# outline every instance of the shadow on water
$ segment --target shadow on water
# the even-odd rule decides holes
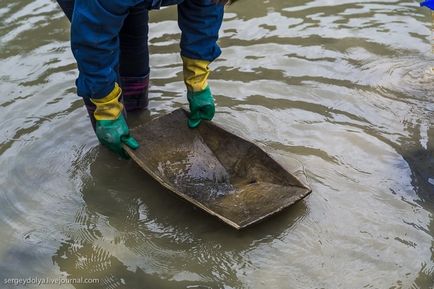
[[[403,143],[403,146],[407,148],[407,151],[401,153],[402,155],[409,165],[412,171],[412,184],[421,200],[420,204],[427,207],[430,211],[434,212],[434,127],[430,127],[427,133],[427,137],[426,148],[422,147],[419,143],[415,144],[408,143],[410,144]]]
[[[95,150],[91,151],[87,157],[82,157],[76,161],[74,167],[81,172],[85,166],[90,166],[89,174],[82,187],[84,206],[77,211],[74,223],[65,228],[63,233],[66,237],[52,259],[69,278],[99,278],[99,284],[75,284],[75,288],[145,288],[208,288],[244,288],[233,265],[235,259],[241,267],[255,264],[243,264],[242,254],[259,245],[272,242],[294,225],[307,213],[307,208],[303,200],[274,217],[242,231],[237,231],[189,204],[163,188],[132,161],[106,161],[112,154],[102,148],[94,157]]]
[[[411,174],[412,184],[417,194],[420,199],[418,203],[427,210],[433,214],[434,214],[434,126],[431,126],[427,133],[427,139],[425,149],[420,143],[416,143],[409,141],[405,142],[401,145],[407,149],[401,153],[411,169]],[[425,284],[434,284],[434,271],[424,264],[422,264],[422,267],[414,283],[419,288],[424,288]],[[427,234],[434,231],[434,219],[430,223],[427,227]],[[433,239],[431,249],[431,260],[434,261],[434,241]]]

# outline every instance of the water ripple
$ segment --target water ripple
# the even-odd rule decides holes
[[[432,248],[434,203],[433,114],[433,59],[431,51],[431,15],[412,1],[356,1],[282,0],[240,2],[228,7],[221,33],[222,56],[211,65],[213,72],[211,82],[217,105],[216,121],[286,159],[288,166],[298,166],[299,175],[306,173],[313,191],[310,196],[274,218],[244,231],[236,232],[174,197],[146,175],[132,162],[119,159],[98,144],[81,101],[75,94],[76,65],[69,48],[69,24],[54,1],[25,1],[7,0],[0,8],[0,120],[0,226],[2,241],[0,248],[0,276],[60,276],[101,278],[101,288],[138,288],[138,284],[152,288],[262,288],[297,288],[430,288],[434,269]],[[187,104],[182,78],[176,10],[172,7],[150,12],[151,89],[150,113],[129,115],[132,126]]]

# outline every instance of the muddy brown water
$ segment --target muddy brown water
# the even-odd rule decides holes
[[[241,1],[228,8],[221,36],[222,57],[213,64],[212,85],[218,105],[216,120],[239,134],[302,164],[313,191],[307,198],[275,217],[245,231],[237,232],[173,196],[150,178],[133,162],[120,160],[99,146],[74,87],[77,71],[68,43],[69,33],[68,22],[54,2],[46,0],[25,1],[3,0],[0,4],[0,203],[0,288],[22,288],[5,282],[9,278],[100,278],[97,285],[64,285],[60,288],[432,288],[434,283],[433,237],[434,233],[434,129],[433,56],[431,48],[431,13],[413,1],[256,1]],[[179,35],[174,8],[151,12],[150,41],[152,74],[150,111],[128,116],[132,127],[186,105],[178,46]],[[58,285],[30,285],[24,288],[59,288]]]

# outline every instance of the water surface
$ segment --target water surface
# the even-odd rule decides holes
[[[237,232],[173,196],[144,174],[133,162],[120,160],[98,144],[81,101],[75,94],[76,66],[69,48],[69,24],[54,1],[3,0],[0,5],[0,194],[0,283],[6,278],[70,278],[85,277],[100,278],[100,285],[74,285],[78,288],[432,288],[434,283],[434,155],[434,78],[431,45],[431,13],[413,1],[333,1],[305,0],[243,1],[228,8],[221,35],[222,56],[213,65],[212,86],[218,106],[215,120],[235,132],[302,163],[313,190],[311,195],[276,217],[244,231]],[[131,127],[187,104],[182,79],[176,11],[174,7],[151,13],[150,42],[152,74],[149,112],[128,116]],[[25,288],[60,288],[46,285]]]

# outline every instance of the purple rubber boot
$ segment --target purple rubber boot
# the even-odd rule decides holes
[[[96,109],[96,105],[89,100],[88,99],[84,99],[85,106],[91,122],[93,128],[95,131],[96,121],[94,115],[94,113]]]
[[[123,103],[125,108],[127,112],[147,109],[149,100],[148,99],[149,75],[142,77],[121,77],[121,87],[123,91]]]

